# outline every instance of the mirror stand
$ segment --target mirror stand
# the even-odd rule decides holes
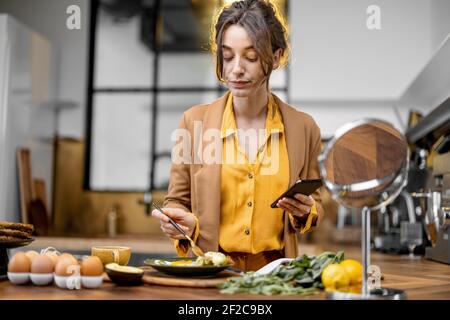
[[[366,206],[361,209],[362,219],[361,223],[362,231],[361,241],[362,261],[363,268],[361,294],[356,294],[341,292],[333,292],[327,293],[327,298],[337,300],[401,300],[406,299],[406,293],[402,290],[387,288],[382,288],[380,287],[371,289],[369,285],[369,272],[371,257],[370,259],[371,247],[370,237],[371,231],[370,232],[371,224],[371,211],[369,207]]]
[[[370,251],[371,247],[370,242],[370,233],[371,211],[367,206],[362,208],[362,222],[361,226],[362,228],[361,243],[362,263],[363,267],[362,282],[362,290],[361,295],[364,297],[369,295],[368,286],[368,269],[370,265]]]

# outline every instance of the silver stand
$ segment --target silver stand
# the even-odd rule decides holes
[[[341,292],[333,292],[327,293],[326,297],[329,299],[338,300],[399,300],[406,299],[406,294],[403,290],[391,289],[387,288],[369,289],[368,280],[369,280],[368,271],[370,264],[370,259],[371,245],[370,238],[371,216],[371,210],[367,206],[362,209],[362,237],[361,242],[363,271],[362,278],[362,285],[361,294],[357,294]]]
[[[370,264],[370,253],[371,249],[370,242],[370,226],[371,228],[370,222],[371,218],[370,216],[371,212],[368,207],[364,207],[361,212],[362,216],[362,239],[361,243],[362,257],[363,272],[362,279],[362,296],[366,296],[369,294],[368,289],[368,268]]]

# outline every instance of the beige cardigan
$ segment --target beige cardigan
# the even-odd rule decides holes
[[[176,164],[172,163],[168,193],[164,200],[163,207],[180,208],[195,214],[199,221],[200,233],[196,243],[205,251],[218,251],[218,237],[220,218],[220,188],[221,164],[208,164],[203,162],[199,164]],[[321,150],[321,141],[320,130],[313,119],[308,115],[295,109],[274,96],[281,112],[285,129],[285,135],[289,161],[290,185],[299,179],[316,179],[320,177],[318,167],[317,158]],[[222,117],[228,93],[210,104],[197,105],[184,112],[179,128],[187,129],[190,133],[191,138],[191,146],[194,146],[194,121],[202,121],[202,129],[204,133],[209,128],[221,129]],[[285,222],[284,235],[285,246],[284,251],[285,257],[294,257],[298,256],[297,232],[303,225],[294,225],[285,212],[284,217]],[[317,190],[313,195],[317,205],[318,217],[317,226],[323,215],[320,194]],[[204,149],[210,140],[202,142]],[[192,147],[191,152],[192,157],[194,151]],[[285,191],[280,189],[280,194]]]

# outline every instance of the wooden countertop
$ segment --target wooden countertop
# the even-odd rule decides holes
[[[125,235],[120,235],[112,238],[104,236],[94,237],[36,237],[35,241],[26,247],[27,250],[38,250],[49,247],[53,247],[60,251],[90,251],[91,247],[96,245],[123,246],[127,246],[131,248],[132,252],[141,253],[168,254],[172,253],[176,256],[176,252],[170,240],[166,237],[162,235],[158,236],[153,235],[149,236]],[[18,248],[18,250],[23,250],[23,248]]]
[[[150,285],[145,285],[134,287],[119,287],[111,283],[105,283],[98,289],[67,290],[59,289],[55,285],[43,287],[39,287],[31,285],[23,286],[16,286],[7,281],[0,281],[0,298],[5,299],[109,299],[119,299],[123,300],[132,299],[171,299],[175,300],[194,299],[214,300],[231,299],[325,299],[325,294],[321,294],[309,296],[267,296],[242,294],[232,295],[223,295],[216,289],[170,287]],[[427,260],[410,260],[397,255],[390,255],[372,252],[372,264],[379,266],[384,276],[381,287],[405,290],[409,299],[450,299],[450,266]],[[301,254],[318,254],[326,250],[344,250],[347,258],[360,259],[360,251],[359,247],[328,245],[300,245]],[[147,250],[151,248],[154,253],[157,248],[161,253],[173,250],[167,239],[161,238],[153,241],[143,242]],[[143,239],[120,241],[125,239],[117,240],[123,245],[135,244],[138,251],[141,246],[137,243]],[[36,241],[34,245],[45,244],[50,239],[41,239]],[[97,243],[98,239],[85,240],[90,245],[92,240]],[[59,244],[70,240],[65,239]],[[72,239],[70,243],[77,242]]]

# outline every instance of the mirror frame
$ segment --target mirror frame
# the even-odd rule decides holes
[[[334,199],[346,207],[361,208],[365,206],[351,206],[341,198],[341,194],[345,192],[354,192],[363,191],[381,186],[386,185],[377,196],[381,196],[382,201],[373,206],[366,206],[372,210],[376,210],[393,202],[401,192],[408,182],[408,178],[410,151],[405,136],[390,123],[383,120],[372,118],[363,118],[345,124],[338,129],[333,136],[327,143],[318,158],[319,168],[322,180]],[[374,179],[357,183],[340,185],[332,182],[328,179],[325,163],[330,152],[338,140],[355,128],[365,125],[370,125],[374,123],[380,123],[390,127],[401,134],[401,138],[404,140],[406,147],[406,154],[402,166],[392,174],[380,179]]]

